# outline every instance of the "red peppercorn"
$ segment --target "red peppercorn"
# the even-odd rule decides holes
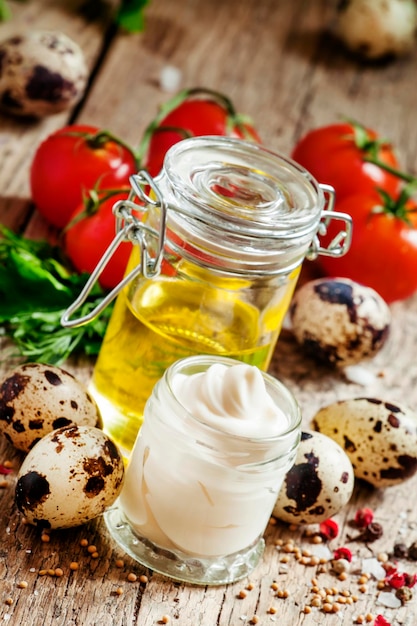
[[[336,538],[339,532],[339,528],[337,522],[332,519],[328,519],[322,522],[321,522],[319,527],[320,529],[320,534],[324,539],[328,540]]]
[[[364,528],[373,522],[374,516],[373,511],[369,508],[361,508],[363,509],[358,509],[355,515],[355,519],[354,519],[356,526],[360,528]]]
[[[391,626],[389,622],[381,615],[378,615],[375,620],[374,625],[375,626]]]
[[[341,548],[337,548],[334,552],[334,559],[338,560],[339,559],[344,559],[350,562],[352,561],[352,553],[348,548],[344,547],[339,547]]]

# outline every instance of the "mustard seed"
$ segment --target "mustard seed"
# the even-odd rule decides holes
[[[124,566],[124,561],[121,559],[117,559],[115,562],[115,566],[118,568],[123,568]]]
[[[237,597],[240,599],[243,599],[247,597],[247,593],[243,590],[240,590]]]
[[[55,576],[55,569],[51,569],[53,568],[47,570],[47,574],[52,577]]]
[[[165,615],[161,618],[161,623],[164,624],[168,624],[170,620],[169,616]]]
[[[123,589],[122,587],[118,587],[115,592],[116,594],[116,595],[120,596],[123,595]]]
[[[275,591],[277,591],[279,587],[279,585],[275,582],[274,581],[271,585],[271,589]]]
[[[29,586],[28,585],[27,581],[23,580],[21,581],[17,584],[17,586],[18,588],[25,589]]]
[[[7,488],[8,486],[8,482],[5,480],[1,480],[0,483],[0,488],[3,489]]]
[[[277,524],[277,520],[273,517],[271,516],[269,520],[269,524],[272,526],[278,525]]]
[[[254,586],[252,583],[248,583],[248,586],[247,584],[246,589],[250,591],[253,590]]]
[[[62,577],[64,573],[62,569],[58,567],[58,568],[55,569],[55,576],[60,577]]]
[[[3,466],[7,469],[12,469],[13,467],[13,462],[9,460],[5,460],[7,461],[4,461]]]
[[[274,542],[275,546],[282,546],[284,542],[283,541],[282,539],[276,539]]]
[[[71,562],[69,566],[70,570],[74,571],[78,570],[79,566],[78,562]]]
[[[347,572],[341,572],[338,577],[338,580],[343,581],[347,580],[348,576]]]
[[[46,569],[43,569],[39,570],[38,574],[41,576],[45,576],[47,574],[47,570]]]
[[[310,614],[312,611],[311,607],[307,605],[306,605],[303,610],[304,613],[306,614]]]
[[[41,541],[46,543],[50,542],[50,535],[46,533],[43,533],[41,536]]]
[[[80,542],[80,546],[85,547],[86,547],[90,544],[89,543],[87,539],[81,539]]]
[[[331,613],[333,609],[333,605],[330,603],[329,602],[325,602],[322,607],[324,612],[327,613]]]
[[[322,601],[320,597],[317,597],[312,599],[311,604],[313,607],[317,607],[317,608],[321,606],[322,605]]]
[[[145,575],[141,575],[139,578],[140,583],[145,584],[149,583],[148,582],[148,577]]]
[[[283,563],[288,563],[290,561],[290,557],[287,555],[285,555],[281,557],[280,562]]]
[[[99,558],[99,553],[96,551],[91,553],[91,558],[95,559]]]
[[[359,590],[361,593],[365,593],[369,590],[368,589],[367,585],[363,584],[359,586]]]
[[[268,613],[271,614],[275,614],[277,613],[277,609],[275,607],[271,606],[268,610]]]
[[[13,599],[11,597],[7,597],[9,598],[6,598],[5,603],[6,605],[11,606],[13,603]]]
[[[254,615],[250,621],[250,624],[257,624],[259,623],[259,619],[255,614],[255,617]]]
[[[360,616],[357,616],[355,623],[358,624],[363,624],[365,621],[365,617],[362,615],[358,615]]]
[[[92,554],[97,552],[97,547],[94,545],[88,545],[87,549],[88,553]]]
[[[137,575],[135,573],[131,572],[127,575],[127,580],[130,582],[136,582],[137,578]]]
[[[319,535],[314,535],[312,541],[314,544],[321,544],[323,542],[323,538]]]
[[[369,623],[374,621],[374,617],[371,613],[367,613],[365,616],[365,621]]]

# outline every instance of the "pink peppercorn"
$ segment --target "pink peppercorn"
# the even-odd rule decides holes
[[[352,553],[348,548],[344,547],[341,547],[334,550],[334,559],[338,560],[339,559],[344,559],[351,563],[352,559]]]
[[[378,615],[375,620],[374,625],[375,626],[391,626],[389,622],[381,615]]]
[[[320,530],[320,534],[324,539],[328,540],[336,538],[339,532],[339,528],[337,522],[332,519],[328,519],[322,522],[321,522],[319,526]]]
[[[374,518],[374,512],[369,508],[363,508],[357,510],[354,520],[357,527],[362,528],[366,528],[370,524],[371,524]]]

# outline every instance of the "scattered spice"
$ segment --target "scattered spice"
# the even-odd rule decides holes
[[[5,464],[9,463],[7,461],[3,464],[0,464],[0,474],[3,475],[7,475],[11,473],[13,471],[11,467],[9,467]]]
[[[341,547],[334,550],[334,559],[338,560],[341,559],[347,560],[349,562],[353,561],[352,560],[352,552],[346,547]]]
[[[127,580],[130,582],[136,582],[137,578],[137,575],[135,573],[131,572],[127,575]]]
[[[370,543],[380,538],[383,534],[383,530],[382,525],[376,522],[371,522],[373,523],[368,524],[361,533],[352,539],[356,541],[363,541],[366,543]]]
[[[369,508],[362,508],[357,510],[355,516],[354,521],[355,525],[359,528],[365,528],[373,522],[374,516],[373,511]]]
[[[378,615],[375,620],[374,625],[375,626],[391,626],[389,622],[381,615]]]
[[[337,537],[339,532],[339,528],[337,522],[332,519],[327,519],[319,524],[320,532],[321,537],[325,540],[329,540],[333,539]]]
[[[413,596],[413,594],[410,588],[406,586],[397,589],[395,594],[397,598],[401,601],[402,604],[404,604],[409,601],[410,601]]]
[[[417,542],[415,542],[409,547],[408,552],[408,558],[412,560],[417,561]]]
[[[398,558],[408,558],[408,547],[403,543],[398,543],[394,545],[393,550],[393,555]]]

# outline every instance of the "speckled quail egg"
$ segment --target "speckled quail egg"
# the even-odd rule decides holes
[[[388,305],[375,290],[345,278],[321,278],[306,283],[295,293],[290,308],[290,318],[294,335],[297,341],[308,354],[318,361],[329,365],[342,367],[360,362],[364,359],[373,357],[383,346],[389,334],[391,319],[391,313]]]
[[[65,110],[75,105],[83,95],[87,82],[88,74],[83,52],[77,43],[61,32],[47,31],[28,31],[22,34],[16,34],[0,43],[0,109],[15,115],[41,117]]]
[[[103,513],[116,499],[122,487],[124,475],[124,466],[123,459],[117,447],[103,431],[89,426],[77,426],[73,425],[55,430],[47,435],[34,446],[25,458],[18,475],[15,496],[17,506],[25,516],[28,522],[41,528],[68,528],[83,524]]]
[[[365,480],[376,487],[385,487],[400,483],[414,475],[417,469],[417,415],[407,406],[373,398],[364,397],[339,401],[323,408],[315,414],[312,424],[316,430],[330,437],[342,447],[351,460],[355,476]]]
[[[283,521],[294,524],[305,524],[318,523],[334,515],[345,506],[351,497],[354,485],[354,475],[352,465],[348,457],[339,444],[325,435],[312,431],[304,431],[301,436],[301,440],[294,465],[287,473],[280,491],[272,514]]]
[[[9,373],[0,383],[0,429],[11,444],[22,451],[27,452],[44,436],[52,430],[71,424],[88,425],[102,428],[102,420],[98,407],[82,383],[69,373],[61,368],[39,363],[29,363],[21,366]]]

